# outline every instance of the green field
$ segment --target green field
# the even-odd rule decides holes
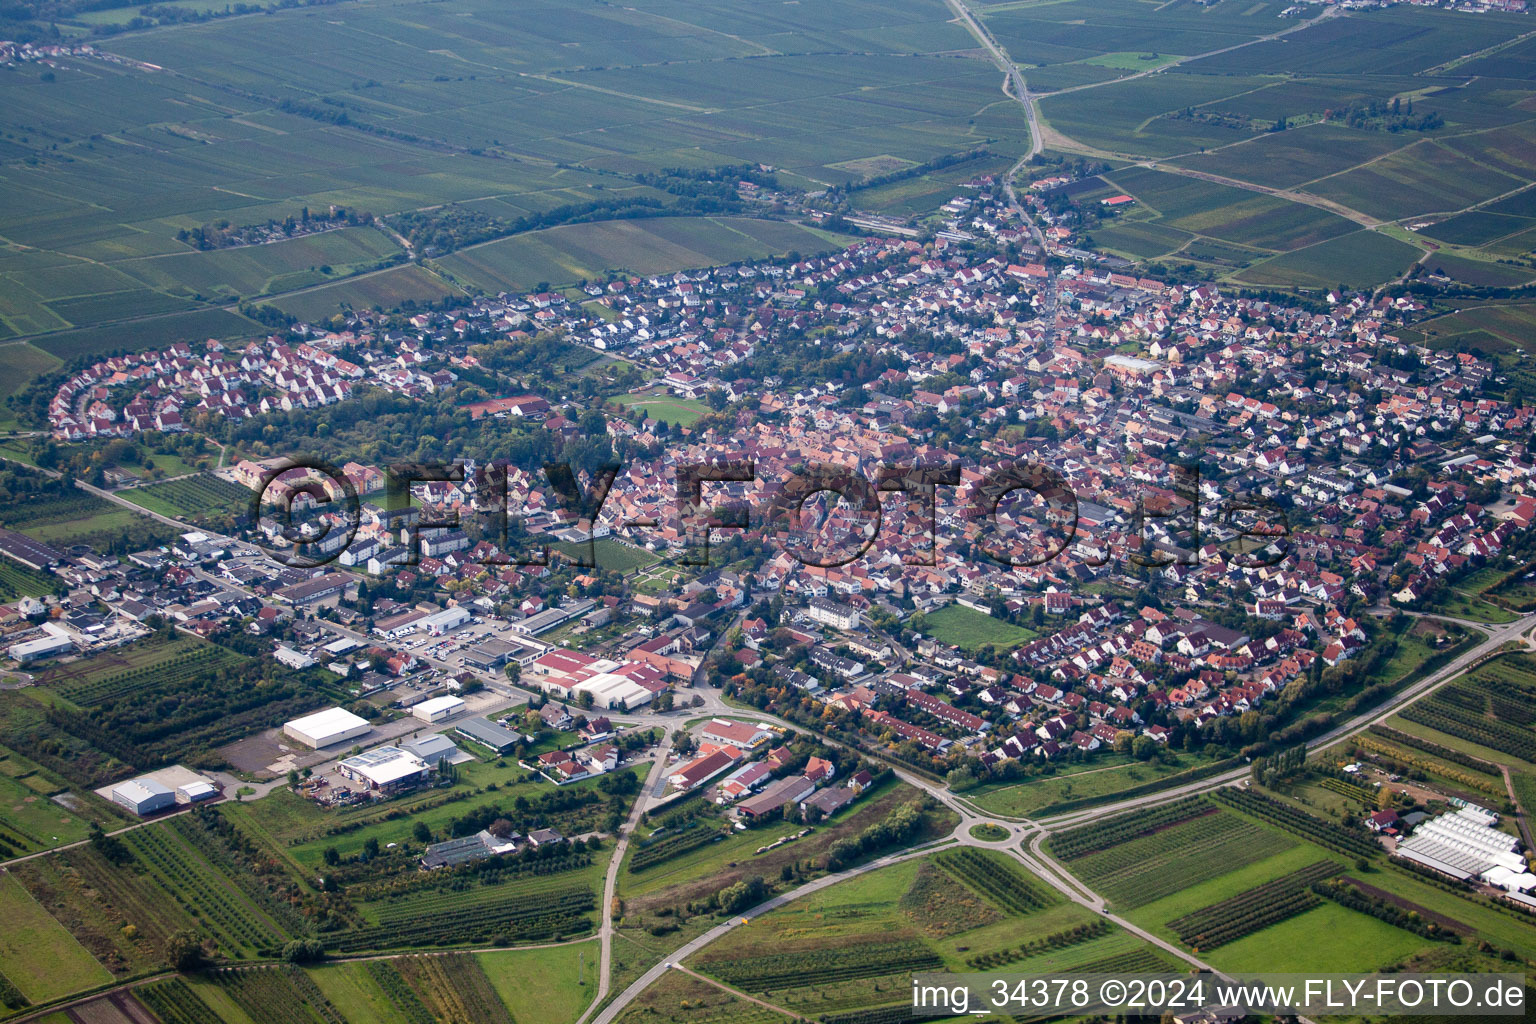
[[[1034,638],[1037,633],[959,604],[952,604],[924,616],[924,632],[941,642],[969,651],[976,651],[989,645],[1000,650],[1010,649]]]
[[[1177,236],[1137,236],[1132,224],[1152,224],[1269,250],[1279,258],[1247,260],[1248,268],[1186,252],[1196,266],[1255,285],[1316,289],[1343,282],[1355,287],[1382,283],[1401,273],[1418,254],[1407,246],[1358,234],[1338,240],[1359,225],[1427,217],[1441,223],[1425,232],[1455,244],[1486,247],[1486,252],[1444,253],[1444,270],[1468,284],[1511,284],[1522,272],[1477,257],[1524,256],[1536,242],[1523,191],[1536,172],[1536,121],[1529,41],[1503,47],[1528,30],[1516,17],[1475,18],[1440,10],[1355,11],[1306,23],[1318,11],[1304,8],[1300,19],[1279,19],[1277,4],[1143,5],[1128,1],[1063,0],[1050,4],[1002,3],[985,8],[989,27],[1022,65],[1053,133],[1054,152],[1160,164],[1112,174],[1118,185],[1137,197],[1141,206],[1093,232],[1095,242],[1134,258],[1154,258],[1177,249]],[[1257,186],[1226,197],[1227,185],[1185,178],[1206,205],[1198,214],[1164,209],[1156,192],[1140,193],[1119,176],[1169,173],[1176,166]],[[1170,54],[1205,54],[1128,83],[1117,79]],[[1264,230],[1282,208],[1298,219],[1280,233]],[[1260,194],[1260,189],[1293,189],[1336,206],[1302,202],[1303,196]],[[1498,67],[1507,78],[1466,78],[1484,64]],[[1286,38],[1257,42],[1258,37],[1278,33]],[[1462,61],[1487,49],[1491,55]]]
[[[477,954],[479,964],[502,1001],[518,1021],[534,1018],[549,1024],[572,1024],[581,1014],[595,993],[599,950],[597,943],[574,943],[546,949]]]
[[[1126,759],[1120,764],[1106,764],[1102,752],[1091,764],[1063,771],[1058,774],[1017,783],[984,786],[967,794],[968,798],[983,810],[1012,817],[1025,817],[1063,801],[1109,797],[1125,789],[1197,769],[1211,760],[1199,753],[1183,753],[1174,761],[1137,762]]]
[[[708,411],[708,407],[696,399],[680,398],[659,390],[652,390],[644,393],[615,397],[613,401],[626,408],[643,410],[649,418],[685,427],[689,427]]]
[[[7,925],[0,931],[0,957],[5,965],[5,976],[33,1003],[44,1002],[109,982],[112,976],[10,876],[0,877],[0,911]]]
[[[57,370],[61,361],[53,355],[31,345],[22,343],[0,346],[0,363],[6,368],[4,379],[0,381],[0,430],[15,429],[18,425],[14,412],[5,400],[39,376]],[[5,304],[5,298],[0,295],[0,308]]]
[[[593,541],[591,546],[597,569],[619,572],[627,575],[655,564],[660,560],[657,556],[643,549],[635,547],[611,537],[603,537]],[[586,544],[559,542],[552,547],[575,558],[586,559],[590,556]]]
[[[199,474],[180,479],[123,490],[121,496],[145,508],[169,517],[195,521],[214,515],[240,514],[249,507],[251,492],[245,488],[210,474]]]
[[[394,239],[368,226],[244,248],[196,251],[176,234],[206,225],[256,225],[335,205],[381,217],[456,204],[507,223],[563,210],[555,222],[590,220],[593,203],[673,202],[637,176],[665,168],[771,164],[788,184],[813,188],[856,180],[881,161],[910,165],[990,146],[1000,167],[1029,144],[1025,113],[999,95],[993,66],[950,56],[975,45],[942,5],[926,0],[798,5],[728,12],[691,0],[638,9],[537,1],[513,18],[490,0],[385,0],[344,10],[279,9],[261,18],[224,18],[155,27],[96,41],[127,63],[68,59],[46,78],[29,69],[0,79],[0,100],[10,130],[0,144],[0,220],[10,247],[0,252],[0,338],[41,335],[40,346],[59,355],[261,331],[217,304],[261,298],[302,319],[326,319],[345,303],[357,308],[434,299],[453,290],[424,266],[403,266],[355,281],[326,281],[366,272],[402,255]],[[669,269],[838,245],[838,239],[785,224],[757,227],[727,216],[645,230],[626,223],[514,240],[452,257],[435,244],[422,253],[457,279],[498,285],[575,280],[613,267]],[[121,23],[122,10],[90,13],[89,24]]]
[[[558,286],[620,274],[653,275],[799,251],[808,254],[838,248],[839,237],[785,222],[734,218],[686,218],[674,217],[592,222],[532,232],[470,248],[436,261],[453,279],[491,291],[532,289],[540,281]]]

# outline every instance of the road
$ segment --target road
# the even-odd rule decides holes
[[[594,999],[577,1023],[583,1024],[594,1008],[606,998],[611,985],[612,947],[614,929],[613,908],[616,897],[618,873],[632,834],[650,800],[649,793],[657,781],[665,779],[668,759],[672,743],[670,733],[665,733],[657,749],[656,758],[648,777],[638,794],[627,820],[621,829],[606,871],[602,902],[599,907],[601,949],[599,983]]]

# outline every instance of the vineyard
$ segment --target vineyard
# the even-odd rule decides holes
[[[436,1024],[436,1019],[423,1003],[392,962],[385,960],[372,960],[365,963],[367,972],[384,993],[397,1014],[400,1024]]]
[[[1227,787],[1218,790],[1213,794],[1217,799],[1240,811],[1253,815],[1319,845],[1353,856],[1369,857],[1381,851],[1378,845],[1365,834],[1336,825],[1295,808],[1279,800],[1249,790]]]
[[[901,1024],[912,1019],[912,1008],[909,1002],[890,1006],[880,1007],[826,1015],[821,1018],[823,1024]]]
[[[128,489],[120,492],[121,496],[151,511],[172,517],[196,521],[207,518],[211,514],[237,514],[247,509],[253,493],[246,488],[210,474],[199,474],[194,476]]]
[[[1167,973],[1177,969],[1168,960],[1154,952],[1149,948],[1145,947],[1131,951],[1113,955],[1079,965],[1074,970],[1078,973]]]
[[[894,943],[862,943],[840,946],[832,957],[824,950],[811,950],[737,959],[722,959],[701,963],[701,968],[728,983],[749,991],[765,992],[782,989],[824,986],[835,982],[943,969],[943,961],[923,943],[914,940]]]
[[[961,933],[999,921],[1002,917],[989,902],[931,863],[920,864],[912,887],[899,898],[898,907],[929,936],[940,937]]]
[[[489,943],[501,945],[520,940],[550,939],[586,933],[593,924],[587,916],[597,903],[590,885],[549,888],[507,884],[428,894],[377,908],[378,925],[327,936],[326,946],[347,953],[369,950]]]
[[[348,1024],[344,1017],[307,974],[295,967],[228,968],[214,972],[209,976],[258,1024]]]
[[[1342,867],[1324,859],[1244,893],[1202,908],[1167,923],[1180,940],[1195,950],[1207,950],[1227,944],[1318,906],[1322,900],[1311,891],[1312,885],[1338,873]]]
[[[0,600],[11,600],[26,596],[41,597],[58,591],[61,584],[60,579],[50,573],[38,571],[6,561],[0,561]]]
[[[1201,882],[1266,858],[1294,846],[1293,840],[1272,830],[1212,809],[1212,813],[1202,814],[1143,837],[1080,858],[1073,863],[1073,872],[1108,898],[1126,907],[1142,906]]]
[[[159,1018],[162,1024],[221,1024],[218,1015],[197,997],[179,977],[134,989],[134,995]]]
[[[936,855],[934,862],[961,883],[988,899],[1001,909],[1014,914],[1024,914],[1058,903],[1057,897],[1006,861],[975,848],[959,848]]]
[[[1017,946],[969,958],[965,963],[975,971],[988,971],[1037,956],[1088,942],[1108,934],[1113,930],[1113,925],[1104,920],[1095,920],[1090,922],[1034,939]]]
[[[515,1024],[511,1015],[502,1003],[475,957],[465,954],[454,954],[447,956],[412,957],[397,961],[398,972],[408,982],[440,1024]]]
[[[227,879],[176,835],[165,827],[146,827],[126,833],[123,840],[141,864],[196,918],[201,919],[226,951],[271,951],[287,938],[269,918],[259,912]]]
[[[1063,860],[1071,860],[1094,853],[1203,815],[1214,813],[1214,808],[1201,797],[1190,797],[1144,811],[1124,815],[1072,829],[1052,836],[1048,844],[1055,856]]]
[[[170,935],[179,930],[195,928],[197,924],[175,900],[170,899],[151,873],[139,866],[115,867],[89,846],[66,851],[58,858],[78,880],[87,898],[81,901],[80,911],[98,920],[102,929],[125,922],[133,924],[141,940],[158,951]],[[27,866],[42,870],[37,861]]]
[[[1403,719],[1460,739],[1530,762],[1536,762],[1536,734],[1529,728],[1536,720],[1536,676],[1530,669],[1529,659],[1515,658],[1489,662],[1457,682],[1439,689],[1424,699],[1407,706],[1399,713]]]
[[[632,874],[637,874],[666,861],[725,837],[726,833],[707,827],[704,822],[696,820],[681,830],[651,841],[646,845],[639,847],[629,860],[628,871]]]
[[[309,922],[288,902],[275,896],[272,890],[257,877],[250,864],[253,858],[264,858],[268,853],[251,845],[245,852],[238,852],[231,844],[231,839],[239,840],[244,838],[233,825],[211,808],[204,808],[192,814],[179,816],[170,820],[167,825],[222,875],[230,879],[249,900],[281,928],[292,935],[302,935],[309,929]]]

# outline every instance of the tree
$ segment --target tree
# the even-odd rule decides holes
[[[340,861],[340,854],[336,847],[330,846],[323,851],[323,859],[326,865],[331,866],[336,866]]]
[[[424,822],[419,821],[415,823],[413,830],[413,836],[418,842],[425,843],[430,843],[432,836],[431,831],[428,825]]]
[[[282,947],[281,956],[287,962],[296,964],[317,962],[324,959],[325,953],[324,947],[318,939],[309,938],[291,940]]]
[[[379,843],[377,837],[371,837],[365,841],[364,848],[364,854],[367,859],[372,859],[378,856],[380,851]]]
[[[189,930],[181,930],[170,935],[166,941],[164,952],[166,961],[177,971],[187,973],[197,971],[205,965],[206,959],[202,938],[197,932]]]

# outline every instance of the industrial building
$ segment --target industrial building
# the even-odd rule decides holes
[[[0,529],[0,554],[10,558],[33,570],[41,571],[62,560],[62,555],[59,551],[24,534],[12,530]]]
[[[428,764],[435,766],[444,759],[453,765],[465,760],[472,760],[471,756],[461,751],[448,737],[438,734],[431,734],[400,743],[401,748],[416,756]]]
[[[111,794],[113,801],[140,816],[144,816],[174,806],[176,802],[176,796],[173,790],[149,778],[130,780],[120,784],[112,789]]]
[[[513,632],[526,636],[534,636],[555,628],[594,609],[597,603],[590,599],[583,599],[567,605],[539,612],[520,621],[512,623],[510,628]]]
[[[421,759],[399,747],[383,746],[340,761],[336,769],[347,779],[364,782],[372,789],[384,792],[393,792],[419,785],[427,781],[432,771],[431,767]]]
[[[481,718],[471,718],[457,724],[454,731],[458,734],[489,748],[497,753],[502,753],[510,749],[522,740],[521,735]]]
[[[419,720],[429,723],[441,722],[465,710],[466,706],[465,700],[452,696],[442,696],[423,701],[412,708],[412,715]]]
[[[39,638],[12,644],[7,648],[7,655],[22,665],[49,657],[70,653],[74,648],[74,643],[68,636],[52,633],[48,633]]]
[[[530,663],[521,678],[524,683],[538,686],[546,692],[571,701],[583,693],[590,693],[595,707],[628,710],[650,702],[667,684],[662,670],[648,664],[600,659],[574,651],[562,650],[551,651]]]
[[[418,630],[425,629],[430,635],[440,636],[470,624],[472,617],[470,611],[462,606],[455,606],[427,615],[416,623]]]
[[[286,723],[283,727],[284,733],[291,738],[312,748],[318,749],[341,743],[364,735],[372,729],[367,720],[338,707],[332,707]]]

